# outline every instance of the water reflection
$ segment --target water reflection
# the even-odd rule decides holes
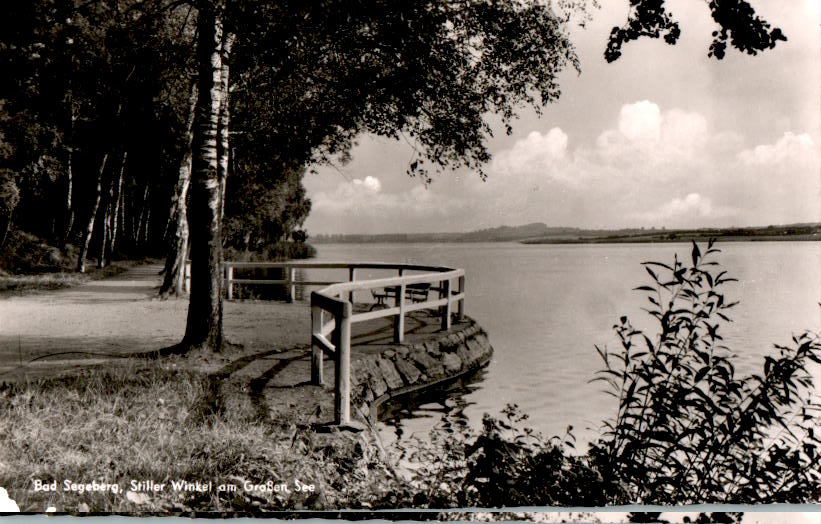
[[[401,453],[407,452],[407,446],[410,440],[421,438],[426,439],[432,429],[447,434],[464,434],[470,427],[471,422],[466,411],[477,403],[468,399],[469,395],[481,388],[487,372],[485,367],[472,373],[458,378],[434,389],[406,395],[392,399],[380,407],[378,430],[383,443],[391,446]]]

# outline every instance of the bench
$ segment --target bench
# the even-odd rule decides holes
[[[410,284],[405,287],[405,298],[414,303],[427,301],[429,292],[431,288],[430,284],[426,283]],[[381,306],[388,307],[388,299],[396,299],[398,287],[389,287],[381,290],[372,290],[371,293],[376,302],[371,309]]]

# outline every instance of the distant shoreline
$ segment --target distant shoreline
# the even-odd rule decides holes
[[[565,227],[550,227],[544,224],[537,223],[513,227],[506,226],[463,233],[403,233],[369,235],[361,234],[331,235],[319,235],[311,239],[312,244],[335,243],[465,243],[490,242],[517,242],[525,244],[580,244],[603,243],[663,243],[705,241],[711,238],[732,242],[757,241],[821,241],[821,223],[752,227],[681,229],[647,229],[641,228],[610,230],[595,230]]]
[[[754,242],[777,241],[821,241],[821,235],[811,234],[809,235],[801,235],[779,236],[775,235],[767,236],[698,236],[694,235],[690,236],[683,235],[672,238],[617,237],[565,239],[558,238],[554,239],[522,240],[517,243],[532,245],[545,244],[610,244],[633,243],[677,243],[694,241],[701,242],[714,238],[722,242]]]

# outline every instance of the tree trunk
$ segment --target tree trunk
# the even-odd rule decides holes
[[[186,273],[185,269],[189,255],[190,250],[188,225],[185,221],[185,227],[182,236],[182,240],[180,250],[180,266],[177,273],[176,282],[176,292],[177,296],[182,296],[185,291],[185,285]]]
[[[0,213],[0,249],[2,249],[6,242],[6,241],[12,220],[12,213],[13,212],[9,211],[5,213]]]
[[[121,187],[120,196],[118,207],[119,209],[118,224],[118,230],[120,233],[121,239],[120,244],[120,248],[123,249],[123,241],[127,239],[126,232],[127,234],[126,224],[125,207],[126,209],[127,201],[125,195],[126,191],[125,187]]]
[[[222,279],[220,226],[219,221],[220,200],[217,145],[221,91],[220,87],[221,65],[222,20],[225,4],[224,0],[203,1],[199,9],[197,58],[199,66],[197,115],[192,150],[192,170],[188,214],[190,229],[191,255],[191,284],[186,331],[179,350],[205,349],[219,352],[223,343],[221,285]]]
[[[230,115],[229,92],[229,59],[235,35],[227,33],[223,36],[220,52],[221,65],[220,80],[221,101],[219,118],[217,151],[218,155],[218,171],[220,195],[219,223],[221,227],[224,214],[225,194],[229,163],[229,133]]]
[[[102,214],[101,220],[102,232],[100,236],[99,248],[96,267],[99,269],[105,268],[105,250],[108,238],[110,233],[109,228],[109,223],[111,211],[111,191],[110,189],[108,200],[103,209],[105,210]]]
[[[146,209],[146,215],[144,223],[143,235],[140,240],[142,249],[146,250],[149,244],[150,232],[151,207],[149,202]]]
[[[116,240],[118,215],[120,211],[120,204],[122,200],[122,183],[125,166],[127,158],[127,151],[123,154],[116,185],[112,179],[110,207],[110,212],[108,218],[106,242],[104,256],[104,264],[110,264]]]
[[[167,228],[168,250],[164,271],[164,279],[159,292],[162,298],[167,298],[168,294],[176,289],[175,284],[181,265],[185,259],[187,243],[187,226],[186,204],[191,172],[193,131],[194,116],[196,112],[197,96],[197,88],[195,82],[191,90],[191,102],[188,120],[186,144],[180,164],[178,175],[178,179],[172,199],[169,215],[169,224]],[[183,234],[186,238],[184,242]]]
[[[136,228],[134,232],[134,242],[135,248],[140,248],[143,236],[143,228],[147,228],[148,214],[150,209],[148,200],[149,194],[149,183],[147,180],[142,201],[142,205],[140,209],[139,218],[136,224]]]
[[[108,156],[108,152],[103,157],[97,178],[96,196],[95,201],[92,207],[90,217],[81,244],[78,260],[77,271],[84,274],[86,258],[91,239],[94,229],[94,225],[101,198],[102,190],[102,178],[106,167]]]
[[[63,229],[59,239],[62,248],[65,249],[71,234],[74,220],[74,211],[72,203],[73,193],[73,151],[70,144],[65,148],[66,162],[65,172],[66,180],[66,186],[64,216]],[[74,114],[71,115],[72,127],[75,118]],[[67,140],[70,140],[72,134],[70,129]]]

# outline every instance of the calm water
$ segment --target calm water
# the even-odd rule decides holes
[[[496,353],[489,367],[472,383],[453,386],[450,396],[398,406],[398,415],[385,421],[380,431],[389,442],[413,433],[425,434],[446,415],[466,416],[472,426],[479,424],[483,413],[498,414],[507,403],[517,403],[530,417],[530,425],[548,435],[562,435],[569,424],[574,426],[574,433],[582,444],[597,433],[601,421],[614,414],[613,400],[602,392],[602,383],[588,383],[601,364],[593,344],[619,347],[611,326],[623,315],[627,315],[636,327],[653,327],[649,316],[641,310],[647,298],[631,289],[649,282],[641,261],[672,262],[674,252],[689,260],[690,244],[576,245],[523,245],[512,243],[481,244],[343,244],[318,246],[318,260],[351,261],[379,261],[436,264],[466,269],[466,312],[487,330]],[[724,288],[728,299],[742,301],[732,312],[733,323],[722,326],[727,345],[737,354],[737,372],[750,372],[761,367],[761,356],[771,351],[773,343],[789,343],[791,335],[809,329],[821,332],[821,244],[809,242],[724,243],[718,259],[730,275],[740,280]]]

